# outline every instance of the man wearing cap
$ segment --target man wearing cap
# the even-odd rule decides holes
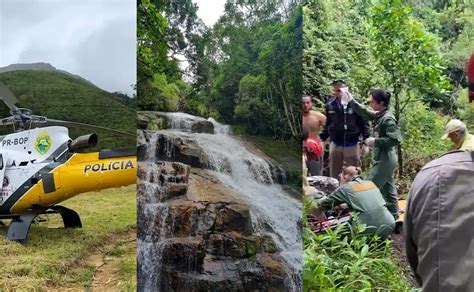
[[[447,124],[445,133],[442,137],[442,139],[450,139],[454,145],[455,149],[466,151],[474,151],[474,136],[468,133],[466,125],[461,121],[457,119],[453,119]]]
[[[322,169],[322,154],[323,150],[319,136],[320,131],[322,127],[326,121],[326,117],[321,112],[312,110],[313,103],[312,102],[312,97],[308,95],[303,95],[302,99],[303,119],[303,132],[304,136],[306,136],[303,140],[303,152],[306,159],[306,163],[308,171],[311,175],[321,175]]]
[[[361,136],[363,140],[369,138],[369,123],[354,111],[353,106],[354,100],[346,101],[342,100],[344,93],[347,89],[347,85],[344,80],[339,79],[332,82],[333,90],[333,95],[325,107],[326,122],[320,135],[321,140],[325,141],[329,138],[331,142],[329,152],[329,158],[330,176],[337,179],[341,172],[344,164],[355,166],[360,166],[359,141]]]

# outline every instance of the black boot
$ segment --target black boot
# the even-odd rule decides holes
[[[398,234],[402,233],[403,227],[403,222],[401,221],[397,221],[395,225],[394,231],[392,231],[396,234]]]

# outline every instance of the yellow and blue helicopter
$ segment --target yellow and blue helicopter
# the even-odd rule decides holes
[[[7,233],[7,239],[22,242],[26,242],[30,225],[39,214],[59,213],[63,220],[65,228],[77,228],[82,226],[79,214],[70,209],[57,204],[80,193],[133,184],[136,182],[136,148],[102,150],[98,152],[83,153],[79,152],[96,145],[99,137],[95,134],[84,135],[73,140],[69,136],[69,128],[80,128],[95,131],[100,131],[115,135],[125,136],[133,138],[136,134],[81,123],[52,119],[42,116],[32,115],[30,110],[16,107],[17,99],[4,84],[0,82],[0,97],[10,109],[10,117],[0,119],[0,126],[12,125],[14,129],[13,133],[0,137],[0,182],[3,181],[0,197],[0,220],[11,219]]]

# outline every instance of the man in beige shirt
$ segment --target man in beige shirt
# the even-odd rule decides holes
[[[457,119],[453,119],[447,124],[445,133],[442,137],[442,139],[450,139],[454,145],[455,148],[460,150],[467,151],[474,151],[474,136],[469,133],[465,124],[461,121]]]

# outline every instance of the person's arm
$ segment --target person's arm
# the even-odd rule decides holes
[[[401,143],[401,134],[398,126],[393,118],[388,118],[385,122],[386,132],[386,136],[377,138],[375,138],[374,143],[374,147],[386,148],[398,145]]]
[[[361,129],[361,134],[363,138],[363,141],[369,137],[370,137],[370,133],[369,129],[370,129],[369,123],[368,121],[363,119],[363,118],[359,116],[358,118]]]
[[[367,122],[373,120],[376,116],[376,112],[369,109],[365,106],[359,103],[354,99],[351,100],[353,100],[352,107],[355,113],[360,116],[363,120]]]
[[[334,207],[343,203],[347,203],[345,198],[346,198],[345,192],[341,186],[334,191],[330,194],[317,201],[319,207],[326,210],[331,209]]]
[[[325,107],[325,121],[323,125],[322,126],[322,130],[320,134],[320,138],[322,141],[326,141],[328,139],[329,135],[328,130],[328,126],[331,122],[329,113],[328,112],[328,104],[326,104]]]
[[[326,115],[325,115],[322,113],[318,112],[320,124],[320,128],[323,128],[325,125],[327,120]]]

